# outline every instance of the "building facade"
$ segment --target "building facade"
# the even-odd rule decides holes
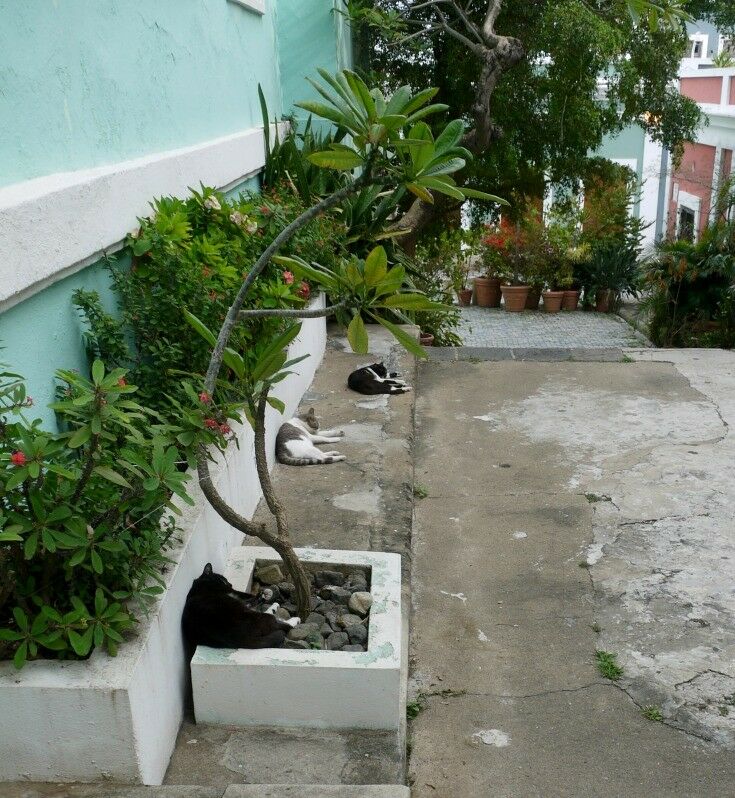
[[[228,191],[257,186],[257,176],[264,164],[263,126],[257,88],[262,86],[272,121],[292,113],[295,100],[314,97],[306,78],[322,67],[333,72],[351,64],[350,32],[335,0],[23,0],[0,0],[0,361],[24,376],[41,418],[52,423],[52,413],[44,408],[54,393],[53,372],[59,368],[86,368],[82,325],[71,303],[71,293],[78,287],[97,290],[110,311],[117,307],[102,256],[115,253],[154,197],[186,194],[189,186],[210,185]]]

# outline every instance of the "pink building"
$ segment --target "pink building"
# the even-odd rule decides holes
[[[733,174],[733,151],[735,147],[735,67],[723,68],[684,68],[680,74],[680,92],[698,103],[706,121],[699,129],[696,143],[686,144],[681,164],[670,173],[667,189],[667,233],[672,236],[696,239],[701,234],[712,214],[717,191],[723,180]]]

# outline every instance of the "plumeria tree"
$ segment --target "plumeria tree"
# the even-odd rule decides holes
[[[426,355],[418,344],[396,321],[407,320],[406,311],[437,310],[442,307],[407,285],[402,265],[390,266],[384,248],[374,248],[364,260],[352,258],[330,268],[296,258],[279,257],[279,252],[297,232],[328,210],[338,206],[367,187],[377,186],[397,202],[408,193],[430,204],[437,194],[460,200],[470,197],[503,203],[499,197],[456,184],[452,176],[473,156],[462,144],[464,125],[460,119],[449,122],[436,136],[423,119],[448,110],[448,106],[431,102],[438,90],[431,88],[415,93],[403,85],[389,97],[368,86],[354,73],[347,70],[335,76],[320,70],[322,82],[312,82],[323,101],[299,103],[303,109],[340,127],[348,135],[340,143],[332,142],[326,150],[312,153],[309,158],[317,167],[339,171],[343,176],[341,188],[318,200],[278,234],[249,270],[216,335],[194,317],[188,319],[213,347],[203,390],[213,397],[223,364],[236,376],[245,398],[245,414],[254,431],[257,471],[265,500],[275,524],[258,524],[241,515],[223,499],[212,481],[205,446],[199,447],[198,478],[206,498],[228,524],[272,547],[281,557],[295,585],[298,614],[304,619],[309,612],[310,584],[305,571],[293,549],[285,507],[274,490],[268,470],[265,439],[265,421],[268,404],[282,412],[285,406],[270,393],[273,386],[285,378],[297,361],[288,359],[287,348],[301,329],[298,319],[331,316],[346,325],[349,342],[355,352],[368,352],[368,336],[364,321],[366,316],[387,328],[401,344],[418,356]],[[243,309],[244,300],[257,278],[271,261],[278,261],[297,277],[305,279],[328,294],[331,302],[325,309]],[[270,316],[293,321],[262,353],[254,365],[246,364],[242,356],[227,345],[234,330],[244,319]]]

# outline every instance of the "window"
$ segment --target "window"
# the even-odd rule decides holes
[[[707,57],[707,48],[708,36],[705,34],[697,33],[689,37],[690,45],[689,57],[693,59],[701,59]]]
[[[695,233],[695,212],[691,209],[687,207],[683,207],[679,209],[677,239],[692,242],[694,241]]]

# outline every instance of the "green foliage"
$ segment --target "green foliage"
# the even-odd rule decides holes
[[[94,292],[75,292],[74,299],[89,321],[92,350],[111,365],[127,367],[145,405],[169,414],[172,398],[181,404],[188,404],[180,375],[205,373],[211,349],[186,321],[185,312],[191,313],[211,329],[218,330],[246,274],[262,251],[288,223],[304,210],[304,205],[287,185],[261,194],[244,193],[234,200],[226,200],[223,195],[208,188],[193,192],[188,199],[162,198],[153,203],[153,216],[141,220],[140,230],[128,239],[133,258],[132,268],[112,267],[113,282],[120,298],[121,317],[119,321],[104,313]],[[312,289],[281,269],[271,264],[253,285],[247,297],[247,308],[299,308],[305,305]],[[336,263],[342,252],[343,226],[332,216],[326,214],[298,232],[285,251],[329,264]],[[284,329],[282,319],[250,319],[236,327],[229,346],[251,366],[272,337]],[[237,390],[233,391],[233,371],[224,372],[214,397],[230,402],[238,399]]]
[[[131,601],[142,607],[160,592],[174,528],[171,514],[180,512],[171,497],[193,504],[186,488],[185,450],[176,439],[183,427],[170,426],[133,399],[136,387],[127,383],[125,369],[107,371],[100,360],[93,361],[90,380],[72,371],[57,371],[63,399],[53,404],[63,431],[55,434],[42,429],[40,420],[28,421],[24,413],[29,404],[21,378],[3,372],[0,392],[0,659],[13,658],[17,667],[36,657],[84,658],[96,647],[113,654],[135,622]],[[205,426],[202,412],[188,449],[200,442],[224,442],[221,429],[214,433]]]
[[[699,241],[666,241],[658,246],[656,254],[646,265],[644,279],[649,292],[645,305],[650,314],[649,335],[652,341],[660,346],[709,346],[729,348],[735,346],[735,222],[720,219],[706,228]]]
[[[641,710],[643,716],[647,719],[656,722],[661,722],[665,719],[659,707],[657,707],[654,705],[645,705]]]
[[[595,657],[597,668],[601,675],[605,678],[614,681],[618,681],[623,674],[623,668],[617,664],[617,654],[600,650],[595,652]]]

